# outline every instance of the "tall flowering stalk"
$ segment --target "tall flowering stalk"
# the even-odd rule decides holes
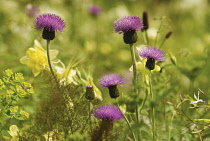
[[[165,54],[161,49],[151,46],[143,48],[140,51],[139,56],[143,57],[141,58],[146,58],[147,60],[145,66],[146,66],[149,71],[150,69],[149,82],[149,86],[150,90],[149,90],[152,100],[154,101],[155,98],[154,97],[152,89],[152,75],[151,71],[155,69],[155,61],[163,61],[165,60],[164,55],[165,57]],[[153,141],[157,140],[155,139],[156,134],[155,123],[155,108],[153,104],[152,105],[152,127],[153,137]]]
[[[52,67],[50,59],[50,40],[53,40],[55,37],[55,32],[59,32],[58,31],[62,32],[65,26],[65,24],[63,20],[58,16],[54,14],[51,14],[48,13],[40,15],[34,20],[35,26],[37,29],[41,29],[43,30],[42,35],[43,39],[47,40],[47,57],[50,70],[56,82],[57,82],[57,78]]]
[[[141,19],[137,16],[128,16],[116,20],[114,23],[115,32],[119,33],[119,34],[123,33],[123,37],[125,44],[129,44],[130,46],[131,55],[132,59],[133,69],[133,80],[134,90],[137,95],[138,95],[138,90],[137,85],[138,81],[136,67],[136,63],[135,50],[134,43],[136,43],[138,39],[138,36],[136,32],[143,28],[143,24]],[[136,106],[136,113],[137,121],[139,121],[138,106]]]

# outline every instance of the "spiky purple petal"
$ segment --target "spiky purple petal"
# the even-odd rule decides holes
[[[164,56],[165,58],[165,54],[161,49],[151,46],[147,47],[145,47],[140,50],[139,56],[144,57],[142,58],[153,59],[159,61],[164,61],[165,60]]]
[[[117,85],[124,84],[125,83],[125,79],[122,78],[121,75],[117,74],[107,74],[109,75],[105,75],[99,79],[100,85],[103,87],[108,88],[108,87]]]
[[[39,15],[34,21],[35,25],[37,29],[44,29],[48,31],[58,31],[62,32],[65,26],[65,24],[63,20],[58,16],[54,14],[47,13],[45,14]]]
[[[123,115],[119,108],[113,105],[104,105],[97,107],[95,110],[94,114],[97,118],[101,119],[110,120],[119,120],[123,118]]]
[[[143,28],[142,19],[137,16],[127,16],[116,20],[115,22],[114,20],[114,25],[113,25],[115,29],[115,32],[120,33],[124,33],[128,31],[137,31],[142,28]]]

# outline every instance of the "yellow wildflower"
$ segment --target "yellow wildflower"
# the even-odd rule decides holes
[[[24,79],[23,74],[21,73],[15,73],[14,78],[14,80],[19,81],[23,79]]]
[[[16,93],[12,90],[8,90],[6,91],[7,95],[5,96],[10,97],[12,96],[12,94]]]
[[[15,107],[10,108],[10,112],[12,112],[9,114],[13,115],[18,112],[18,108],[20,107],[17,106],[13,106]]]
[[[3,83],[2,79],[0,79],[0,90],[4,88],[5,88],[4,81]]]
[[[11,69],[8,69],[3,72],[6,76],[11,77],[13,73]]]
[[[24,118],[29,118],[29,113],[25,111],[21,110],[20,113]]]
[[[34,42],[34,47],[29,48],[26,53],[26,56],[22,57],[20,60],[20,61],[22,64],[26,64],[31,70],[32,68],[32,71],[34,75],[35,76],[36,76],[42,71],[47,68],[45,67],[48,66],[47,53],[42,47],[38,41],[36,39]],[[51,59],[53,59],[57,56],[58,52],[57,50],[50,50],[50,55]]]

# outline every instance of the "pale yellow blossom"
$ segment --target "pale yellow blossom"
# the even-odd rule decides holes
[[[29,48],[26,53],[26,56],[22,57],[20,60],[20,61],[22,64],[26,64],[31,70],[32,68],[32,71],[35,77],[36,76],[39,74],[39,73],[49,67],[48,66],[47,54],[46,50],[43,49],[40,43],[36,40],[34,42],[34,47]],[[50,50],[50,56],[51,60],[55,59],[58,53],[58,51],[56,50]]]

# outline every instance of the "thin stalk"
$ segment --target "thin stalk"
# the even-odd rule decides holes
[[[133,80],[134,90],[136,94],[137,95],[138,95],[138,91],[137,84],[138,80],[137,76],[136,65],[135,50],[135,48],[133,44],[130,44],[131,55],[132,59],[133,69]],[[136,115],[137,121],[139,124],[139,116],[138,105],[136,105]]]
[[[194,79],[190,79],[190,84],[189,91],[190,95],[193,95],[194,91]]]
[[[143,31],[145,32],[146,44],[149,45],[149,42],[147,30]]]
[[[126,116],[123,114],[125,120],[129,127],[132,134],[133,138],[134,141],[138,141],[137,140],[131,126]]]
[[[164,38],[161,43],[159,47],[161,50],[161,48],[163,45],[166,39],[167,38]]]
[[[155,109],[153,105],[152,106],[152,129],[153,137],[153,141],[155,141],[155,133],[156,135],[155,130],[156,130],[155,127]],[[152,101],[154,101],[154,97],[152,89],[152,85],[151,80],[152,74],[150,70],[149,81],[150,92],[152,99]]]
[[[140,114],[144,106],[148,96],[148,92],[147,92],[145,97],[143,101],[139,111],[140,111]]]
[[[47,40],[47,54],[48,64],[51,72],[57,84],[58,84],[56,75],[55,74],[52,67],[50,57],[50,40]]]
[[[90,131],[92,134],[92,128],[91,115],[91,100],[89,100],[89,121]]]
[[[157,33],[155,40],[154,46],[156,46],[157,41],[159,33],[160,33],[160,30],[162,26],[163,22],[163,21],[162,19],[158,30]]]

